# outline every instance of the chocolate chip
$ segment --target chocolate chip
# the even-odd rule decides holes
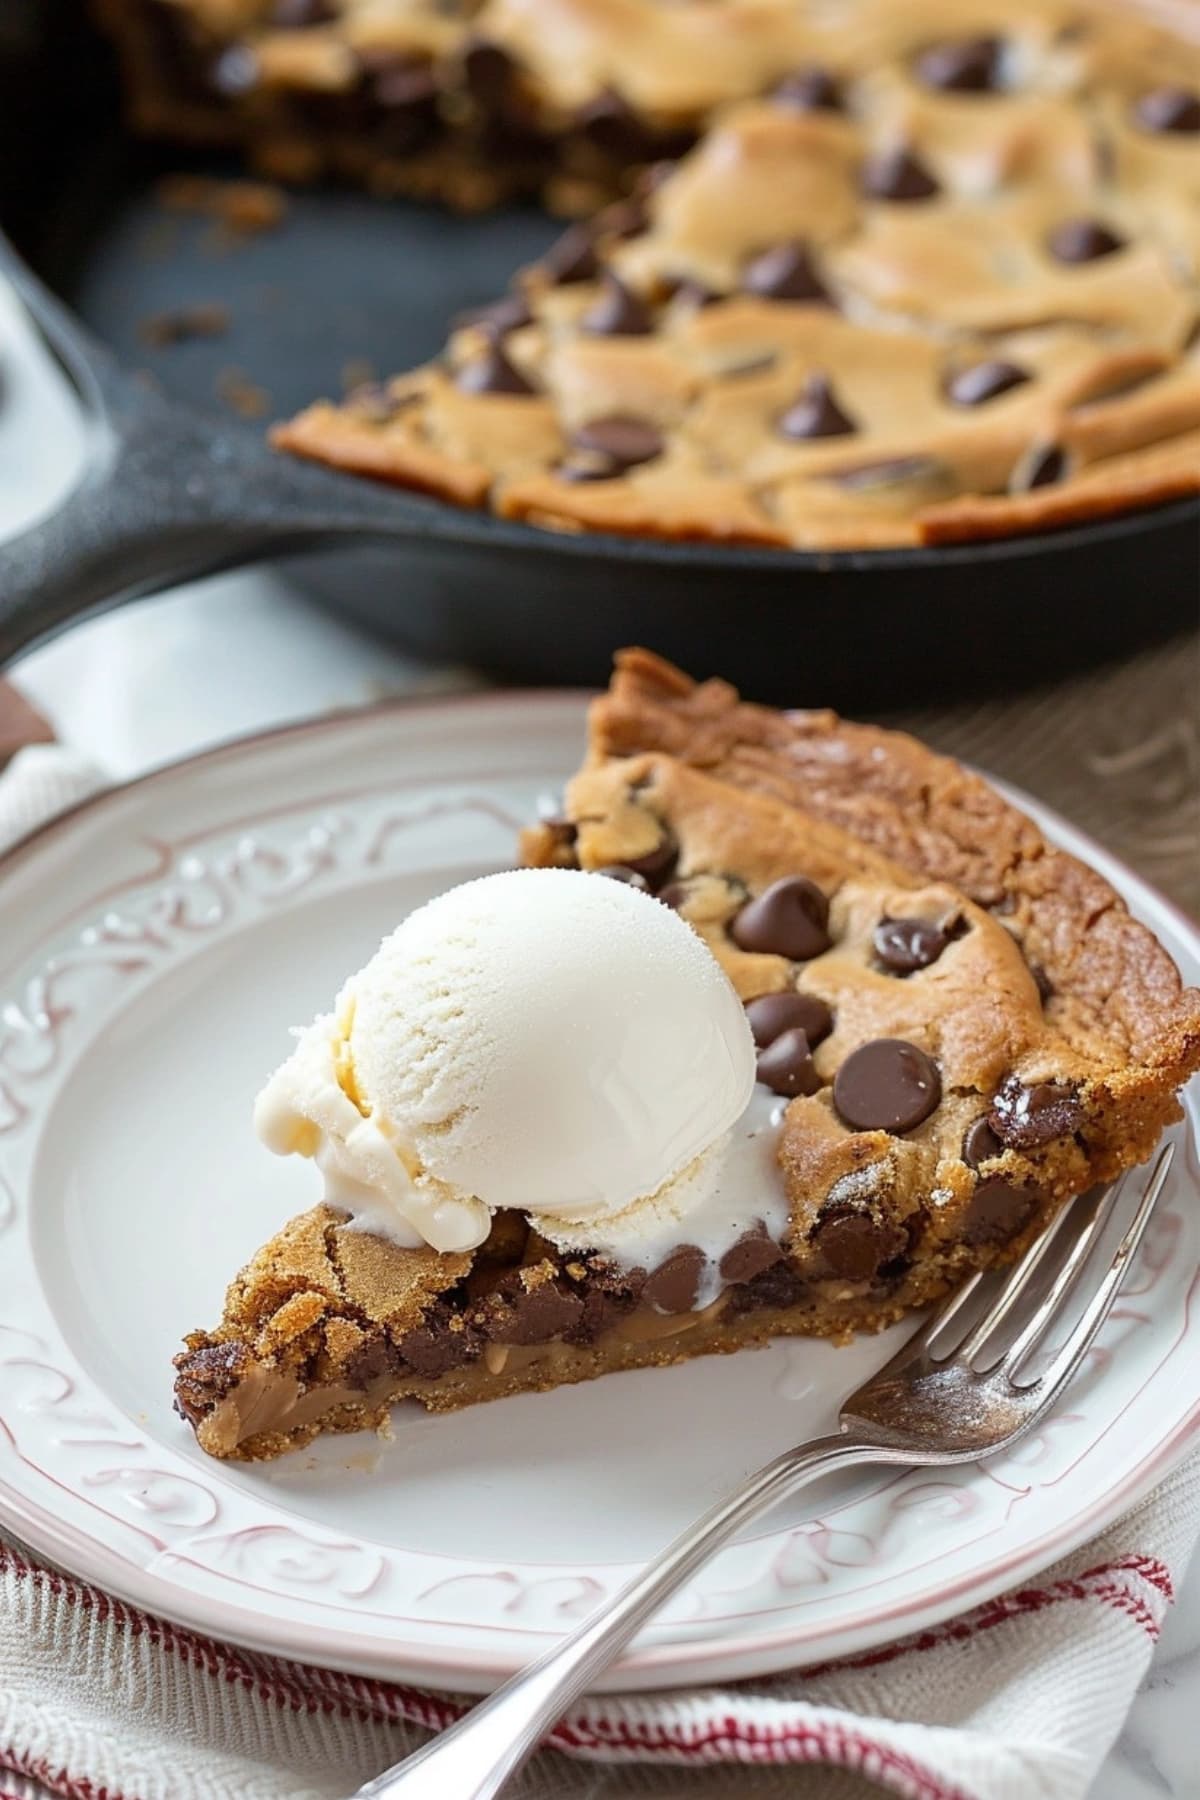
[[[783,1260],[784,1253],[780,1245],[768,1235],[764,1223],[760,1222],[743,1234],[723,1255],[719,1264],[719,1271],[723,1279],[732,1284],[748,1283]]]
[[[928,198],[940,192],[938,182],[913,153],[900,146],[869,158],[862,169],[860,186],[867,196],[874,199],[901,202],[913,202]]]
[[[785,301],[831,304],[830,296],[816,272],[807,247],[802,241],[792,240],[769,247],[751,258],[742,270],[742,289],[763,298]]]
[[[386,1374],[399,1372],[404,1363],[397,1349],[382,1332],[368,1338],[353,1350],[342,1365],[339,1372],[340,1378],[351,1387],[366,1389]]]
[[[460,315],[455,322],[458,326],[473,326],[502,337],[531,323],[533,316],[524,295],[518,292],[507,295],[488,305]]]
[[[745,1008],[756,1046],[764,1050],[784,1033],[795,1028],[803,1031],[813,1049],[829,1035],[833,1027],[833,1018],[828,1006],[816,996],[790,989],[760,996],[748,1002]]]
[[[946,931],[935,923],[917,918],[885,918],[876,926],[873,936],[874,951],[879,962],[888,972],[903,977],[932,965],[941,955],[950,940]]]
[[[490,109],[502,106],[512,93],[518,68],[512,57],[502,46],[483,37],[472,37],[465,45],[462,56],[463,81],[472,98],[483,108]]]
[[[565,1340],[577,1345],[591,1345],[601,1333],[608,1331],[619,1317],[633,1309],[637,1298],[632,1294],[611,1294],[587,1285],[581,1293],[582,1311],[579,1320],[562,1334]]]
[[[828,70],[818,65],[810,65],[794,71],[783,77],[772,91],[770,97],[777,104],[799,111],[829,110],[840,111],[844,107],[838,83]]]
[[[1041,1001],[1044,1005],[1055,995],[1055,989],[1046,971],[1040,963],[1029,961],[1028,966],[1038,992]]]
[[[282,29],[305,28],[329,23],[338,16],[337,8],[327,0],[273,0],[269,17],[271,26]]]
[[[1053,484],[1061,480],[1067,471],[1068,461],[1066,453],[1061,447],[1055,445],[1035,446],[1014,472],[1010,486],[1013,492],[1025,492],[1041,486]]]
[[[173,1358],[177,1374],[175,1385],[175,1410],[194,1425],[227,1397],[253,1363],[253,1357],[247,1345],[236,1338],[204,1345],[180,1353]]]
[[[1014,1186],[1000,1176],[979,1182],[963,1214],[961,1229],[962,1241],[971,1246],[1002,1244],[1008,1242],[1020,1232],[1029,1221],[1038,1202],[1036,1191]]]
[[[578,1324],[583,1314],[583,1303],[580,1295],[567,1286],[550,1279],[527,1291],[519,1275],[506,1280],[499,1289],[485,1334],[494,1341],[517,1345],[536,1345],[563,1336]]]
[[[838,1070],[833,1087],[834,1106],[845,1124],[856,1130],[880,1130],[898,1134],[910,1131],[931,1115],[941,1100],[941,1078],[936,1064],[923,1050],[901,1039],[883,1038],[866,1043],[850,1054]]]
[[[834,399],[828,380],[821,374],[811,374],[799,398],[777,419],[777,428],[784,435],[797,441],[853,434],[857,428],[853,421],[843,412]]]
[[[808,1039],[803,1029],[797,1027],[785,1030],[766,1048],[760,1051],[757,1060],[757,1080],[779,1096],[790,1098],[817,1093],[821,1084],[813,1063]]]
[[[596,96],[576,117],[575,126],[579,135],[604,155],[623,165],[647,161],[654,154],[657,140],[655,133],[616,89],[608,88]]]
[[[626,866],[643,877],[652,891],[656,891],[666,883],[674,872],[678,861],[679,851],[678,843],[670,832],[665,832],[658,845],[652,850],[639,857],[627,859]]]
[[[614,475],[658,457],[664,449],[663,439],[655,427],[648,422],[631,415],[614,414],[589,421],[573,434],[571,444],[573,449],[595,458],[597,473],[606,476]]]
[[[586,226],[576,225],[565,231],[543,255],[539,265],[555,285],[569,285],[591,280],[598,274],[599,267],[591,234]]]
[[[591,872],[636,888],[640,891],[650,893],[650,886],[644,876],[634,869],[624,864],[601,865]]]
[[[498,342],[491,342],[477,358],[463,367],[456,376],[456,385],[461,391],[478,394],[530,395],[536,391],[532,385],[509,360]]]
[[[648,1275],[642,1288],[642,1298],[662,1312],[680,1313],[692,1310],[698,1296],[700,1278],[707,1260],[703,1252],[695,1245],[685,1244],[677,1249],[656,1269]]]
[[[988,35],[931,45],[918,56],[915,67],[918,79],[927,86],[939,90],[957,92],[986,92],[999,86],[1001,46],[999,39]]]
[[[736,945],[745,951],[779,955],[794,961],[806,961],[821,954],[829,948],[828,921],[828,901],[820,888],[805,876],[780,879],[740,910],[729,926],[730,935]]]
[[[769,1309],[776,1310],[795,1307],[805,1295],[808,1284],[790,1263],[782,1259],[747,1282],[733,1287],[728,1294],[727,1310],[730,1315],[737,1316],[758,1310]]]
[[[433,1379],[478,1358],[484,1343],[482,1334],[443,1301],[436,1301],[426,1312],[419,1326],[405,1333],[398,1339],[396,1347],[403,1360],[415,1374]]]
[[[882,1267],[907,1249],[907,1235],[896,1225],[876,1219],[870,1214],[861,1210],[834,1206],[826,1209],[815,1227],[812,1240],[831,1273],[847,1280],[870,1280]]]
[[[995,359],[971,364],[959,370],[948,379],[945,388],[946,397],[955,405],[969,407],[979,405],[1029,381],[1031,377],[1028,371],[1011,362]]]
[[[1140,97],[1134,108],[1134,116],[1137,123],[1146,130],[1155,133],[1183,133],[1190,134],[1200,132],[1200,95],[1185,88],[1163,87],[1146,93]]]
[[[583,330],[595,335],[610,336],[645,335],[653,331],[653,322],[649,311],[641,299],[631,292],[613,272],[606,271],[603,278],[603,288],[599,298],[583,315],[580,322]]]
[[[1015,1075],[1008,1077],[994,1097],[988,1116],[989,1125],[1006,1147],[1022,1150],[1036,1148],[1074,1132],[1083,1113],[1076,1089],[1064,1083],[1044,1082],[1026,1085]]]
[[[678,911],[685,905],[688,897],[689,888],[687,881],[674,881],[669,883],[658,892],[656,896],[660,902],[667,906],[672,910]]]
[[[1081,264],[1101,259],[1124,248],[1124,240],[1100,222],[1090,218],[1076,218],[1062,222],[1049,234],[1046,247],[1055,259],[1065,264]]]
[[[1004,1147],[992,1129],[986,1116],[980,1116],[965,1132],[962,1147],[962,1159],[972,1170],[978,1170],[982,1163],[1003,1154]]]

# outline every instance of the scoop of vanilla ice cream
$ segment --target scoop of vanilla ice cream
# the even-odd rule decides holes
[[[313,1156],[325,1175],[328,1199],[403,1242],[461,1251],[484,1241],[494,1209],[511,1208],[570,1224],[576,1243],[586,1248],[588,1224],[651,1201],[723,1139],[748,1105],[755,1078],[754,1045],[742,1005],[708,948],[670,908],[626,884],[576,871],[520,869],[464,884],[412,913],[343,989],[333,1014],[317,1019],[258,1098],[255,1124],[271,1149]]]

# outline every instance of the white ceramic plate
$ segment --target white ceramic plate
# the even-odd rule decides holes
[[[287,1025],[308,1019],[406,911],[446,886],[512,860],[514,831],[577,763],[584,718],[576,696],[479,697],[332,719],[235,745],[168,769],[87,805],[17,849],[0,873],[0,1520],[42,1552],[133,1602],[225,1639],[365,1673],[481,1689],[541,1649],[744,1472],[781,1448],[830,1428],[837,1400],[888,1354],[902,1330],[843,1349],[799,1340],[434,1417],[401,1408],[392,1441],[340,1437],[268,1466],[210,1462],[171,1410],[171,1357],[184,1330],[216,1321],[225,1282],[262,1240],[314,1199],[311,1171],[260,1150],[249,1127],[250,1099],[285,1047]],[[1197,1168],[1181,1155],[1142,1259],[1086,1370],[1044,1433],[979,1469],[828,1481],[714,1561],[610,1676],[622,1688],[730,1678],[860,1650],[958,1611],[1033,1573],[1130,1504],[1181,1454],[1200,1422],[1200,1326],[1191,1314],[1200,1250]],[[1199,938],[1178,913],[1071,829],[1031,808],[1062,842],[1090,856],[1156,930],[1193,979],[1200,975]]]

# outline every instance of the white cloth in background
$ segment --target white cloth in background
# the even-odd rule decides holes
[[[52,817],[70,808],[106,785],[106,777],[90,759],[64,746],[51,744],[29,745],[14,756],[0,779],[0,854]]]

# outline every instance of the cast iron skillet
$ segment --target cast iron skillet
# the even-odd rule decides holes
[[[334,552],[304,565],[305,580],[339,612],[429,656],[472,662],[503,678],[573,684],[603,683],[616,645],[645,641],[698,673],[720,671],[760,698],[864,708],[1051,677],[1194,621],[1200,555],[1200,505],[1192,501],[1043,536],[948,549],[818,555],[549,534],[284,459],[266,449],[260,429],[219,414],[214,399],[221,371],[235,365],[268,391],[276,415],[339,388],[344,365],[362,357],[382,373],[435,352],[448,315],[501,292],[512,269],[535,256],[559,227],[531,209],[461,220],[427,207],[317,191],[293,196],[283,229],[218,255],[205,225],[168,218],[153,196],[156,177],[182,159],[129,144],[120,131],[112,67],[72,0],[19,0],[0,41],[0,217],[27,261],[6,260],[78,391],[90,427],[91,457],[84,481],[55,517],[0,551],[0,664],[86,615],[208,570],[304,550]],[[139,323],[157,311],[214,299],[231,310],[229,337],[151,351],[139,340]]]

